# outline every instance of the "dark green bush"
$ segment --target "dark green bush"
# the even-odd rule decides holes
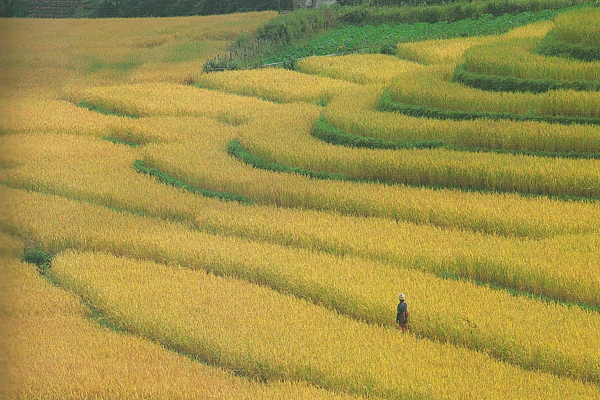
[[[390,55],[397,55],[398,53],[398,49],[395,43],[386,43],[381,46],[379,53],[381,54]]]
[[[324,9],[306,10],[301,9],[293,12],[283,14],[273,18],[257,29],[254,35],[256,40],[267,40],[279,43],[288,44],[294,40],[306,38],[317,33],[321,30],[337,23],[337,14],[331,10]]]
[[[35,244],[30,247],[25,249],[23,255],[22,259],[24,262],[36,265],[39,272],[44,275],[47,274],[49,268],[53,258],[54,254],[46,251],[43,247],[38,244]]]
[[[239,60],[232,58],[218,58],[214,59],[210,59],[205,62],[203,66],[203,72],[210,72],[228,70],[237,70],[241,68]]]

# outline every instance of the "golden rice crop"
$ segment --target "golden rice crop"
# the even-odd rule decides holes
[[[600,117],[600,94],[596,92],[581,92],[570,90],[554,90],[539,94],[524,93],[494,92],[483,91],[464,86],[460,84],[449,82],[450,70],[444,67],[440,68],[429,67],[420,71],[409,73],[393,79],[389,87],[390,93],[395,101],[404,104],[416,105],[454,111],[470,111],[524,114],[528,113],[536,115],[594,117]]]
[[[28,133],[57,132],[74,134],[93,135],[99,137],[109,132],[112,125],[122,123],[123,117],[103,115],[75,105],[71,102],[60,100],[0,100],[0,108],[2,117],[0,121],[0,131],[4,134],[13,132]]]
[[[297,101],[327,103],[335,95],[345,88],[353,86],[349,83],[334,79],[315,76],[279,68],[268,68],[239,71],[226,71],[200,75],[196,80],[202,87],[261,98],[273,101],[285,103]]]
[[[263,158],[285,165],[299,168],[344,175],[354,179],[362,179],[371,181],[403,183],[416,185],[470,188],[549,195],[564,195],[600,198],[600,160],[576,160],[487,153],[421,149],[403,150],[356,149],[326,144],[310,136],[311,122],[315,121],[307,115],[301,119],[307,123],[301,125],[300,121],[290,123],[291,117],[279,118],[274,115],[264,125],[261,118],[249,125],[260,125],[255,128],[243,130],[240,141],[250,152]]]
[[[398,44],[398,57],[408,60],[424,64],[437,65],[449,64],[454,65],[460,62],[465,51],[478,44],[494,41],[496,37],[473,37],[469,38],[442,39],[414,42],[410,42]]]
[[[249,97],[240,96],[183,85],[168,83],[140,83],[142,84],[124,85],[109,87],[99,87],[88,89],[80,94],[78,100],[99,107],[110,112],[121,113],[138,117],[165,116],[178,117],[189,116],[214,118],[233,125],[239,125],[266,108],[275,106],[262,100]]]
[[[218,51],[208,48],[204,54],[199,55],[200,61],[186,61],[174,63],[169,63],[143,64],[132,73],[129,79],[130,83],[144,83],[157,82],[186,84],[196,81],[203,73],[204,60],[215,54]]]
[[[139,82],[147,79],[147,66],[152,65],[157,70],[152,74],[160,80],[174,80],[178,82],[195,77],[194,70],[200,71],[203,61],[221,51],[228,40],[232,40],[242,33],[248,33],[274,16],[272,12],[169,18],[70,20],[36,19],[0,19],[0,30],[8,36],[0,44],[2,96],[10,99],[29,98],[58,100],[65,90],[72,88],[81,89],[96,85],[109,85],[134,79]],[[180,64],[189,61],[191,57],[200,63],[182,70]]]
[[[332,57],[328,56],[315,56],[298,61],[298,68],[304,73],[328,77],[361,84],[373,83],[386,84],[395,76],[405,72],[418,70],[421,66],[416,63],[400,60],[396,57],[379,54],[353,54],[349,55]]]
[[[23,253],[23,243],[8,235],[0,231],[0,259],[4,260],[13,259],[17,259],[21,257]]]
[[[295,380],[305,380],[325,388],[392,398],[427,394],[439,398],[501,397],[562,398],[568,394],[582,398],[593,398],[600,394],[597,385],[587,385],[541,373],[528,372],[490,359],[478,353],[398,334],[397,330],[383,328],[353,321],[307,302],[249,283],[180,268],[97,254],[68,253],[57,257],[52,269],[57,281],[89,301],[112,321],[139,335],[157,340],[223,366],[265,379],[281,378]],[[507,386],[507,379],[514,383]]]
[[[5,138],[1,143],[11,156],[4,163],[18,165],[3,173],[3,180],[12,186],[52,193],[109,207],[167,219],[208,230],[339,254],[352,254],[439,273],[444,272],[502,283],[512,287],[586,302],[588,291],[581,288],[564,289],[580,279],[577,271],[588,269],[591,261],[586,255],[594,254],[595,250],[561,246],[560,241],[541,246],[534,241],[500,238],[457,231],[446,231],[425,225],[421,226],[382,219],[363,219],[299,210],[290,210],[256,205],[249,207],[200,197],[166,186],[133,171],[130,166],[138,150],[86,138],[52,135],[43,137],[17,135]],[[596,226],[592,205],[530,201],[509,210],[514,222],[519,223],[515,216],[518,210],[526,221],[543,221],[564,230],[567,215],[582,226]],[[176,123],[168,118],[164,129],[175,129],[183,138],[201,126],[226,139],[226,131],[217,130],[219,124],[189,120]],[[498,223],[496,213],[480,201],[466,204],[462,215],[477,224],[477,218],[486,218],[493,228]],[[202,154],[216,163],[212,166],[194,164],[190,166],[216,176],[215,166],[228,159],[220,159],[218,154]],[[430,218],[442,225],[447,215],[426,203],[419,206],[431,213]],[[559,262],[556,254],[550,263],[544,258],[549,249],[559,249],[558,254],[564,254],[565,259]],[[251,167],[233,171],[233,176],[247,177]],[[475,204],[481,208],[482,216],[471,213]],[[454,211],[465,199],[454,198]],[[481,271],[480,263],[490,265],[490,272]],[[549,284],[549,276],[556,276],[559,283]],[[155,120],[148,122],[147,127],[161,125]],[[197,147],[188,141],[185,147],[193,149]],[[500,197],[491,197],[488,201],[497,202]],[[493,272],[513,270],[510,274]],[[461,213],[453,217],[460,222]],[[590,288],[596,284],[591,276]],[[177,158],[186,160],[180,153]],[[203,139],[207,143],[215,140]]]
[[[580,381],[598,381],[598,313],[518,296],[463,281],[445,280],[433,274],[497,283],[561,300],[598,305],[600,235],[598,205],[501,195],[324,181],[254,169],[227,155],[226,145],[236,137],[260,156],[312,167],[359,171],[358,163],[374,163],[377,173],[395,160],[370,157],[388,152],[351,152],[322,145],[308,137],[311,124],[323,109],[310,104],[278,104],[175,84],[198,80],[203,60],[241,32],[249,32],[273,13],[213,17],[131,20],[0,20],[0,28],[14,35],[0,44],[2,98],[0,179],[4,185],[42,193],[1,188],[0,229],[52,251],[71,249],[111,252],[113,256],[69,253],[55,259],[77,291],[107,289],[115,307],[95,310],[104,313],[124,310],[112,321],[135,323],[134,331],[183,353],[196,354],[198,330],[190,321],[206,321],[204,355],[215,355],[208,361],[251,375],[289,377],[348,392],[393,397],[406,369],[396,361],[404,354],[415,395],[456,398],[551,396],[598,397],[598,387]],[[12,392],[27,397],[183,398],[336,398],[333,391],[318,390],[304,383],[258,384],[203,366],[139,338],[115,333],[87,321],[88,312],[77,298],[46,283],[27,266],[10,261],[14,269],[2,269],[2,314],[2,324],[17,333],[1,338],[11,362]],[[464,143],[490,143],[504,148],[556,151],[598,151],[597,128],[530,123],[426,120],[374,112],[370,102],[382,91],[280,70],[292,99],[331,101],[324,111],[335,126],[351,123],[366,136],[445,137]],[[385,56],[337,58],[351,74],[332,65],[322,67],[342,79],[386,83],[408,64],[426,72],[428,68]],[[131,168],[137,158],[202,188],[240,193],[256,199],[259,204],[245,205],[205,198],[163,184]],[[412,313],[411,334],[401,337],[392,329],[396,291],[407,292]],[[472,43],[455,41],[437,52],[432,42],[420,53],[432,63],[455,63]],[[172,268],[114,256],[126,256],[234,276],[221,278],[176,267],[177,277],[191,282],[176,282],[171,292]],[[261,70],[256,83],[243,89],[251,93],[282,96]],[[81,101],[107,110],[146,117],[134,119],[98,114],[72,104]],[[20,258],[22,249],[0,233],[2,255]],[[309,153],[299,157],[289,149],[306,145],[323,152],[322,160]],[[541,27],[488,40],[544,35]],[[104,136],[144,145],[135,149],[97,139]],[[126,268],[141,279],[115,282]],[[456,307],[447,295],[460,293],[466,307]],[[237,308],[240,296],[250,299],[247,313]],[[481,388],[471,383],[473,372],[482,376]],[[545,370],[562,378],[539,372],[524,372],[521,367]],[[515,389],[502,385],[509,379],[521,381]],[[260,303],[268,310],[262,315],[253,308]],[[367,349],[353,348],[366,337]],[[232,324],[232,315],[241,316],[240,325]],[[249,281],[277,289],[258,288]],[[239,297],[222,297],[228,290]],[[78,285],[89,277],[91,285]]]
[[[285,210],[260,206],[246,207],[195,196],[166,186],[136,173],[130,167],[137,152],[127,147],[76,137],[50,135],[42,137],[20,135],[5,138],[2,144],[11,156],[4,163],[19,165],[4,173],[3,180],[13,186],[44,191],[147,215],[154,215],[213,230],[304,247],[330,251],[340,254],[354,254],[412,265],[418,260],[434,259],[434,263],[426,268],[437,272],[444,264],[455,265],[440,257],[443,253],[440,244],[461,259],[472,253],[471,246],[477,248],[478,259],[482,257],[495,265],[503,265],[507,254],[503,251],[496,255],[487,253],[491,248],[503,249],[507,246],[514,250],[524,248],[522,253],[505,261],[514,268],[528,269],[528,264],[540,269],[540,262],[521,261],[534,250],[524,242],[511,240],[496,242],[482,236],[443,231],[425,226],[417,227],[411,224],[399,224],[384,220],[364,220],[297,210]],[[582,224],[586,222],[594,226],[594,218],[590,217],[593,207],[576,207],[570,203],[553,205],[542,202],[532,202],[523,213],[531,220],[533,211],[542,207],[547,212],[538,214],[540,221],[556,223],[556,227],[564,230],[565,214]],[[408,239],[405,249],[396,238],[391,243],[389,234],[393,233],[392,237],[412,237],[412,231],[419,239],[420,246],[415,248]],[[195,129],[192,120],[182,121],[177,132],[184,136],[186,125],[192,133]],[[564,270],[563,264],[542,265],[541,271],[555,269],[557,273]],[[453,273],[469,276],[468,263],[458,267]],[[205,128],[216,129],[219,125],[198,121]],[[172,120],[166,119],[168,130],[179,126]],[[433,210],[432,218],[445,218],[444,214]],[[206,157],[215,160],[217,166],[221,160],[215,156]],[[242,170],[234,175],[244,176],[247,172]],[[576,253],[565,252],[572,260]],[[420,252],[420,247],[426,245],[427,251]],[[147,125],[159,126],[155,120]],[[496,218],[494,213],[484,218]],[[461,201],[454,198],[456,207]],[[465,218],[474,216],[465,213]]]
[[[552,33],[556,39],[565,42],[575,44],[580,44],[588,46],[600,46],[600,9],[596,7],[588,7],[582,9],[569,12],[558,15],[555,19],[555,25],[552,30]]]
[[[468,283],[444,280],[428,274],[399,267],[413,262],[435,264],[441,253],[434,248],[422,252],[423,257],[409,249],[430,238],[417,238],[407,241],[403,256],[395,266],[346,257],[340,258],[303,250],[297,250],[195,232],[176,224],[167,224],[53,197],[9,191],[10,204],[17,204],[5,214],[3,228],[38,243],[53,251],[71,248],[100,251],[142,258],[235,276],[307,298],[355,318],[389,326],[393,325],[394,290],[404,286],[408,295],[420,301],[411,308],[415,316],[411,321],[411,327],[418,335],[468,346],[520,365],[532,368],[540,368],[585,380],[598,380],[597,355],[593,350],[596,339],[594,326],[600,324],[598,314],[544,303],[523,298],[513,298],[508,294]],[[514,265],[489,263],[465,243],[462,254],[441,256],[441,265],[479,268],[489,274],[499,270],[509,275]],[[561,285],[572,284],[576,297],[589,293],[598,299],[598,294],[590,293],[599,286],[592,276],[588,289],[581,278],[575,282],[567,276],[570,271],[563,271],[551,283]],[[461,299],[468,299],[469,307],[458,307],[452,302],[446,302],[448,293],[461,293]],[[600,240],[588,238],[587,243],[595,243],[595,248],[578,247],[580,253],[597,254]],[[547,332],[556,328],[565,334],[559,338],[548,339]],[[41,206],[44,211],[26,219],[20,217]],[[531,279],[536,272],[532,269],[519,276],[518,280]],[[547,281],[556,273],[548,269],[540,272]],[[548,242],[548,248],[561,249],[567,246]],[[520,321],[522,325],[501,324],[514,319]],[[561,320],[555,321],[554,314],[564,314]],[[470,324],[476,324],[477,330],[468,329]],[[508,247],[497,250],[510,253]],[[572,256],[571,272],[575,273]]]
[[[570,125],[553,124],[542,122],[502,120],[498,121],[481,119],[457,121],[411,117],[394,113],[374,111],[382,90],[376,87],[362,87],[345,91],[330,102],[324,113],[329,123],[343,131],[361,136],[376,137],[392,141],[440,140],[451,145],[479,148],[534,151],[595,153],[600,151],[600,128],[596,126],[574,124]]]
[[[0,392],[5,399],[43,398],[54,399],[79,398],[113,398],[142,399],[148,398],[181,399],[261,398],[270,399],[311,398],[336,399],[346,397],[295,382],[262,384],[234,376],[230,373],[195,361],[167,350],[161,346],[132,335],[119,333],[98,325],[90,317],[90,312],[77,296],[53,286],[34,271],[33,267],[11,259],[2,264],[0,285],[3,298],[0,316],[2,321],[3,373],[7,383],[0,386]]]
[[[250,168],[237,172],[241,166],[238,162],[232,161],[225,151],[227,144],[234,136],[220,134],[209,140],[199,139],[199,143],[190,148],[190,142],[168,148],[151,146],[144,150],[145,159],[154,165],[178,177],[205,189],[243,194],[263,203],[273,203],[285,206],[298,206],[321,209],[332,208],[359,215],[378,215],[415,221],[415,216],[406,209],[406,205],[401,209],[397,206],[401,193],[419,192],[420,201],[425,201],[423,193],[429,193],[418,189],[380,187],[372,184],[358,185],[362,187],[369,187],[368,194],[363,190],[354,191],[352,197],[343,201],[337,196],[348,197],[348,191],[342,188],[357,187],[357,184],[313,181],[297,176],[283,176],[279,174],[272,174]],[[244,127],[241,131],[251,134],[255,132],[261,136],[264,129],[274,130],[283,129],[304,135],[309,128],[311,120],[316,119],[317,108],[306,106],[306,114],[301,113],[303,107],[271,105],[269,109],[268,128],[257,122],[254,128]],[[370,197],[370,193],[377,194],[369,204],[363,202],[359,197]],[[390,193],[389,203],[382,210],[374,211],[387,201],[385,193]],[[585,223],[591,219],[586,218],[577,220],[576,224]],[[468,214],[473,216],[473,207],[469,207]],[[424,213],[419,213],[419,221],[423,221]],[[482,229],[479,221],[473,229]],[[456,206],[454,201],[451,209],[456,211]],[[335,186],[337,195],[333,195],[332,191]],[[199,151],[203,151],[205,155],[201,157]],[[431,192],[432,196],[437,196],[437,192]],[[388,212],[382,211],[389,206]],[[515,218],[512,212],[510,220]],[[519,230],[523,224],[517,224]],[[511,201],[518,199],[511,196]],[[256,116],[255,121],[262,120]],[[349,202],[356,204],[352,207]],[[262,189],[269,186],[269,190]],[[430,218],[428,222],[435,222]],[[196,140],[193,136],[190,141]],[[360,203],[359,209],[355,207]]]
[[[398,56],[401,58],[421,63],[435,65],[455,65],[462,62],[465,53],[471,48],[475,46],[489,44],[490,45],[514,38],[540,37],[547,33],[551,28],[552,23],[547,21],[527,25],[512,30],[502,35],[497,35],[481,37],[456,38],[448,39],[439,39],[415,42],[402,43],[398,45]]]
[[[418,218],[429,217],[427,222],[446,226],[468,225],[459,215],[463,215],[468,218],[473,230],[482,230],[485,223],[496,232],[507,232],[503,221],[497,218],[505,213],[497,210],[499,198],[514,206],[517,200],[516,196],[491,196],[486,198],[482,195],[477,195],[477,203],[462,203],[456,200],[448,204],[448,215],[433,207],[428,215],[423,213],[434,203],[423,203],[427,195],[440,193],[415,190],[408,191],[402,188],[384,187],[374,184],[358,184],[317,181],[293,175],[283,177],[279,174],[253,170],[249,168],[234,170],[228,167],[227,172],[215,172],[213,168],[227,158],[218,157],[218,153],[208,156],[209,162],[199,162],[196,152],[190,152],[187,145],[175,145],[160,147],[148,146],[146,159],[153,165],[197,186],[249,196],[261,204],[274,204],[287,207],[300,207],[321,210],[330,210],[358,216],[379,216],[395,218],[403,213],[408,216],[401,219],[417,222]],[[556,208],[557,213],[546,214],[556,221],[567,216],[559,211],[563,205],[570,207],[575,203],[564,203],[560,204],[541,201]],[[520,220],[526,223],[531,221],[532,214],[524,214],[524,208],[510,214],[511,225],[515,223],[518,215]],[[597,222],[586,213],[579,218],[577,223],[587,222],[592,230],[597,230]],[[413,217],[404,206],[400,211],[399,204],[410,206],[419,201],[418,210]],[[513,225],[510,228],[513,234],[525,227]],[[443,197],[448,201],[454,192],[446,192]],[[596,209],[596,204],[590,204],[590,209]],[[526,202],[531,201],[521,198],[520,201]],[[534,203],[528,203],[533,208]]]
[[[551,201],[546,199],[528,199],[512,194],[498,194],[463,193],[455,190],[444,191],[400,186],[384,186],[374,183],[357,183],[315,180],[294,174],[273,173],[252,168],[232,159],[226,152],[228,138],[219,137],[212,142],[210,149],[204,140],[195,144],[149,145],[143,149],[145,162],[195,186],[211,190],[239,194],[253,199],[262,204],[273,204],[286,207],[299,207],[320,210],[329,210],[357,216],[373,216],[453,227],[511,235],[540,236],[560,232],[597,230],[597,224],[588,212],[595,214],[598,209],[596,204],[568,203]],[[564,214],[564,207],[575,210],[587,210],[577,218],[574,214]],[[201,157],[198,150],[201,146],[204,150]],[[551,208],[539,208],[542,203]],[[515,212],[506,214],[509,208]],[[298,119],[298,124],[306,123]]]
[[[0,173],[3,182],[12,186],[62,195],[110,207],[191,224],[199,211],[219,207],[220,201],[190,194],[180,189],[174,189],[136,172],[132,167],[133,162],[140,157],[139,150],[98,139],[66,135],[39,134],[8,135],[0,138],[0,146],[4,150],[0,163],[11,168]],[[167,118],[163,120],[145,120],[135,124],[136,129],[126,124],[120,125],[120,138],[140,142],[173,140],[173,136],[198,133],[204,130],[227,133],[227,127],[214,121],[203,119],[175,119]]]
[[[508,76],[526,79],[551,79],[572,81],[577,80],[600,80],[600,62],[585,62],[557,57],[546,57],[532,53],[539,42],[538,38],[528,39],[515,38],[474,46],[465,52],[465,65],[467,70],[473,73],[503,76]]]
[[[356,184],[311,181],[300,177],[274,175],[250,169],[239,176],[234,171],[240,167],[238,162],[231,163],[224,151],[231,136],[222,137],[200,143],[191,153],[188,145],[181,146],[182,154],[174,155],[168,163],[164,154],[157,157],[156,151],[152,146],[145,153],[146,160],[178,177],[206,189],[244,194],[259,201],[287,206],[298,206],[321,209],[333,208],[359,215],[375,215],[426,222],[443,221],[455,221],[455,218],[437,218],[423,213],[423,203],[418,204],[421,211],[415,214],[405,207],[398,208],[399,194],[411,192],[416,189],[398,188],[385,188],[369,184],[368,194],[361,190],[347,200],[340,200],[349,194],[341,189]],[[303,107],[293,106],[286,111],[286,107],[254,99],[173,85],[158,85],[164,89],[162,97],[146,86],[135,86],[119,89],[120,94],[133,93],[138,97],[130,97],[121,105],[125,108],[139,109],[141,113],[167,114],[171,112],[213,115],[214,118],[227,118],[245,121],[260,120],[259,114],[265,115],[265,121],[277,121],[276,115],[282,115],[282,129],[308,129],[307,124],[316,117],[319,108],[307,106],[306,111],[310,114],[301,114]],[[514,223],[514,212],[503,216],[508,224],[521,231],[524,227],[523,222]],[[106,90],[99,93],[98,102],[111,101],[112,95]],[[270,190],[266,193],[256,182],[262,181],[270,188],[281,187],[279,191]],[[576,219],[569,215],[575,224],[589,224],[590,218]],[[473,204],[464,211],[471,216],[468,220],[473,221]],[[185,170],[194,170],[191,177],[188,172],[183,173],[180,167],[184,158]],[[470,229],[487,229],[481,226],[481,218],[478,222]],[[356,197],[371,197],[371,192],[374,197],[366,203]],[[210,151],[211,155],[200,157],[198,151]],[[259,133],[265,127],[258,125],[258,129],[245,131]],[[527,222],[526,226],[539,229],[540,225]],[[214,107],[203,109],[209,98]],[[423,202],[425,191],[419,190],[419,197]],[[362,205],[357,209],[355,205],[348,209],[349,202]],[[199,167],[198,163],[205,163],[210,161],[212,165]],[[290,198],[291,187],[295,193],[303,193]],[[338,187],[337,194],[333,196],[332,187]],[[387,200],[384,193],[395,194]],[[164,98],[168,93],[170,101],[165,103]],[[281,192],[283,181],[288,188]],[[453,200],[451,208],[455,213],[456,206]],[[498,232],[498,225],[494,224],[493,232]],[[432,196],[437,197],[439,193],[431,192]],[[440,198],[449,196],[447,191]],[[547,226],[547,222],[539,222],[543,226]],[[512,196],[510,202],[519,198]],[[210,150],[209,145],[218,147]],[[249,181],[249,176],[257,177]],[[464,219],[459,223],[464,226]],[[194,103],[199,105],[194,109]]]
[[[473,121],[441,121],[401,116],[373,111],[377,96],[382,93],[378,87],[359,88],[345,90],[333,98],[325,113],[335,126],[350,133],[381,137],[390,140],[407,140],[440,139],[449,143],[467,146],[516,150],[568,152],[600,152],[600,142],[597,138],[599,127],[580,125],[567,126],[536,122],[496,121],[477,120]],[[138,85],[93,89],[81,96],[84,101],[117,112],[148,116],[153,115],[180,115],[207,116],[235,124],[249,121],[258,115],[272,115],[278,106],[260,100],[178,85]]]

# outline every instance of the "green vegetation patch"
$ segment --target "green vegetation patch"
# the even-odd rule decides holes
[[[553,10],[546,10],[533,13],[527,12],[515,15],[502,15],[498,17],[488,14],[484,15],[477,19],[465,19],[454,22],[440,21],[432,23],[424,22],[412,22],[363,26],[345,25],[313,40],[301,47],[287,47],[274,57],[264,60],[268,63],[281,62],[291,59],[297,59],[310,56],[352,52],[369,53],[379,53],[399,43],[449,38],[491,35],[504,33],[516,27],[539,21],[551,19],[559,13]]]
[[[355,52],[393,54],[398,43],[435,39],[490,35],[504,33],[514,28],[535,22],[552,19],[567,7],[577,7],[590,2],[586,0],[552,0],[515,2],[490,0],[475,2],[454,2],[442,5],[386,7],[356,6],[333,7],[329,9],[299,10],[273,18],[251,35],[244,34],[228,47],[229,54],[208,61],[204,68],[206,72],[227,69],[249,68],[269,64],[275,64],[291,69],[295,68],[295,61],[305,57],[330,54],[345,54]]]
[[[236,201],[245,204],[250,204],[254,201],[244,196],[223,192],[211,191],[193,186],[182,180],[178,179],[167,173],[156,168],[151,167],[141,160],[136,160],[133,164],[134,169],[138,172],[157,178],[161,182],[177,188],[184,189],[192,193],[201,195],[207,197],[216,198],[227,201]]]
[[[135,115],[113,111],[97,105],[83,101],[79,101],[81,102],[76,103],[77,107],[86,108],[91,111],[97,112],[105,115],[109,115],[121,117],[125,117],[134,119],[138,119],[140,117]]]
[[[113,143],[128,146],[134,148],[140,147],[142,144],[131,140],[127,140],[120,138],[117,137],[103,136],[102,139]]]
[[[165,61],[174,63],[181,62],[193,61],[203,59],[206,57],[207,44],[203,41],[198,40],[198,41],[180,43],[173,46],[170,50],[170,54],[166,57]]]
[[[22,261],[28,263],[35,265],[37,268],[39,273],[43,275],[47,275],[53,258],[54,258],[55,254],[47,251],[40,245],[36,243],[30,246],[26,247],[23,252]]]
[[[107,62],[92,58],[85,60],[83,69],[86,74],[91,74],[102,71],[124,72],[129,71],[138,67],[142,64],[142,61],[135,55],[130,54],[120,61]]]

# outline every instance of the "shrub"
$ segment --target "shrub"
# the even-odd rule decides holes
[[[46,251],[43,247],[36,243],[30,247],[25,249],[23,255],[22,260],[25,262],[36,265],[37,268],[41,275],[45,275],[48,271],[51,262],[54,256],[54,254]]]

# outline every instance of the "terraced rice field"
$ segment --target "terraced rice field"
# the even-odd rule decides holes
[[[263,13],[217,17],[194,17],[115,24],[113,30],[98,33],[105,21],[0,20],[3,27],[13,29],[15,40],[2,43],[3,72],[0,209],[2,280],[3,370],[8,371],[0,393],[7,398],[369,398],[396,399],[599,398],[600,392],[600,137],[598,92],[590,88],[506,91],[497,86],[483,89],[456,79],[458,68],[493,82],[499,78],[579,82],[596,80],[596,63],[541,55],[534,49],[556,25],[546,22],[519,28],[504,35],[401,44],[398,57],[377,55],[308,58],[294,71],[268,69],[201,74],[202,63],[240,33],[252,29],[273,15]],[[396,328],[395,309],[399,292],[406,293],[410,315],[407,335]],[[512,58],[494,59],[498,49],[511,49]],[[527,69],[527,64],[548,66],[547,74]]]

